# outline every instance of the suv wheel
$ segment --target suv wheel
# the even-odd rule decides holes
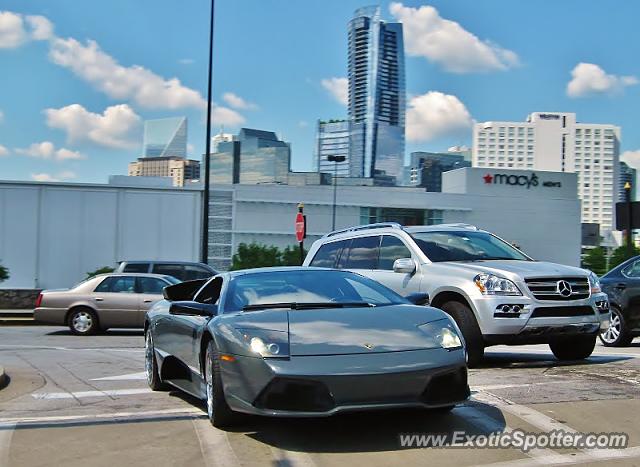
[[[466,344],[467,364],[469,368],[477,366],[482,361],[484,353],[484,342],[481,331],[473,312],[468,305],[455,301],[450,301],[442,304],[441,309],[451,316],[455,321],[462,333]]]
[[[594,349],[596,341],[596,335],[591,336],[583,336],[560,338],[549,343],[550,348],[555,356],[560,360],[578,360],[588,358],[592,353]]]
[[[599,337],[604,346],[613,347],[617,347],[628,346],[634,338],[628,332],[625,320],[620,310],[612,306],[611,311],[611,318],[609,327],[600,333]]]

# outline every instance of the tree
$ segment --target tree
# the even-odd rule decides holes
[[[254,243],[248,244],[244,243],[240,243],[238,247],[237,253],[233,255],[232,259],[231,270],[247,269],[251,268],[276,266],[281,265],[282,252],[275,246],[270,246]]]
[[[282,252],[282,266],[301,266],[300,255],[300,251],[299,246],[287,246]],[[306,256],[307,250],[303,250],[303,258]]]
[[[640,255],[640,251],[637,247],[633,246],[633,251],[631,257],[627,253],[627,249],[626,244],[625,246],[621,246],[615,249],[613,252],[609,262],[609,270],[614,268],[628,259],[634,256]]]
[[[91,272],[87,272],[87,279],[88,279],[97,275],[102,274],[110,273],[114,271],[114,268],[108,267],[109,266],[105,266]]]
[[[583,267],[592,271],[598,275],[601,275],[607,272],[607,260],[604,248],[600,247],[596,247],[589,250],[585,256],[582,263]]]
[[[0,283],[8,279],[9,279],[10,275],[9,274],[9,270],[5,267],[3,267],[0,263]]]

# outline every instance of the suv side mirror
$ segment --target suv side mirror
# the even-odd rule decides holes
[[[206,304],[202,303],[187,301],[179,301],[177,302],[172,302],[169,308],[169,313],[173,315],[195,316],[210,317],[217,315],[218,308],[217,305]]]
[[[397,273],[413,274],[416,270],[416,265],[412,258],[401,258],[394,261],[393,266],[393,271]]]
[[[416,292],[418,293],[413,293],[405,297],[406,299],[415,305],[427,306],[429,303],[430,299],[429,294],[420,292]]]

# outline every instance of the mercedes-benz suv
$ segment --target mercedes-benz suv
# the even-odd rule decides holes
[[[452,316],[461,330],[465,339],[469,365],[473,366],[481,360],[486,346],[501,344],[548,344],[556,357],[562,360],[584,359],[592,354],[599,331],[609,327],[610,314],[608,298],[601,290],[598,278],[593,272],[575,267],[534,260],[515,247],[491,233],[466,224],[451,224],[405,227],[392,222],[354,227],[329,233],[313,244],[304,262],[305,266],[317,266],[351,270],[376,280],[403,295],[420,292],[429,294],[431,305],[440,308]]]

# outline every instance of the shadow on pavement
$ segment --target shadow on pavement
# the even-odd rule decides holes
[[[53,331],[45,334],[51,336],[72,336],[79,339],[86,338],[106,337],[115,336],[124,336],[128,337],[135,336],[143,336],[145,332],[141,329],[111,329],[98,334],[87,336],[77,336],[72,333],[68,328],[64,328],[66,329]]]
[[[539,353],[520,353],[516,352],[490,352],[486,353],[484,359],[476,368],[479,369],[502,368],[537,368],[554,367],[595,365],[608,364],[615,362],[624,361],[633,359],[632,355],[628,357],[618,355],[612,356],[605,356],[593,355],[586,360],[564,361],[557,360],[551,353],[547,355]]]

